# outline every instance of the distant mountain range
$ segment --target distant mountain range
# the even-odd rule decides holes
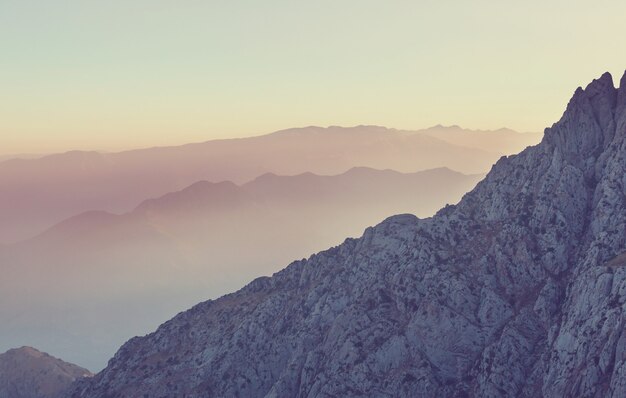
[[[20,348],[10,350],[0,355],[0,397],[5,398],[67,398],[68,388],[76,379],[94,376],[88,370],[53,357],[30,347],[25,346]]]
[[[325,175],[334,175],[359,166],[408,172],[439,167],[446,167],[469,174],[486,172],[500,156],[515,153],[527,146],[538,143],[542,134],[516,132],[506,129],[494,131],[476,131],[440,126],[418,131],[403,131],[374,126],[348,127],[309,127],[285,130],[262,136],[238,139],[217,140],[173,147],[152,148],[113,153],[84,152],[78,151],[50,155],[35,159],[13,159],[0,162],[0,242],[8,243],[30,238],[62,220],[82,212],[98,210],[120,213],[129,211],[144,200],[178,190],[201,180],[216,182],[228,180],[241,184],[268,172],[283,175],[293,175],[308,172]]]
[[[347,236],[358,236],[368,226],[396,213],[411,213],[423,217],[429,216],[446,203],[456,203],[483,175],[466,175],[444,168],[411,173],[360,167],[335,176],[322,176],[311,173],[289,176],[265,174],[245,184],[197,182],[181,190],[145,201],[130,212],[118,215],[100,211],[86,212],[63,221],[34,238],[0,248],[0,349],[29,344],[44,348],[74,362],[99,370],[118,345],[130,336],[147,332],[157,326],[161,321],[196,302],[228,292],[261,275],[270,275],[292,260],[339,243]]]
[[[40,158],[46,156],[46,154],[39,154],[23,153],[21,154],[0,155],[0,162],[7,161],[5,160],[20,159],[35,159]]]

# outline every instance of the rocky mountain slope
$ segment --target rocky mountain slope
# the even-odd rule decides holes
[[[105,370],[89,381],[75,385],[72,397],[197,397],[220,396],[259,397],[539,397],[626,397],[626,268],[620,259],[626,251],[626,74],[617,90],[607,73],[573,95],[561,120],[545,131],[543,142],[516,155],[500,159],[485,179],[456,206],[448,206],[426,220],[407,215],[394,216],[341,245],[292,264],[270,278],[259,278],[234,294],[200,304],[170,320],[149,336],[131,339],[118,351]]]
[[[47,156],[37,159],[14,159],[0,162],[0,243],[12,243],[32,237],[64,219],[86,211],[128,212],[144,200],[182,189],[200,180],[218,182],[226,180],[241,184],[269,172],[281,175],[293,175],[308,172],[326,175],[336,175],[354,167],[369,167],[379,169],[392,169],[407,173],[439,167],[447,167],[467,174],[484,173],[502,155],[516,152],[540,139],[537,134],[522,134],[507,130],[492,132],[435,128],[412,132],[402,131],[375,126],[335,127],[328,128],[312,127],[285,130],[262,136],[237,139],[217,140],[179,146],[150,148],[114,153],[104,153],[75,151]],[[470,148],[455,142],[473,142]]]
[[[30,347],[23,347],[16,349],[12,349],[0,355],[0,398],[65,398],[70,386],[76,379],[93,376],[88,370],[63,361]]]
[[[407,212],[421,216],[430,216],[447,203],[455,203],[480,180],[481,175],[468,176],[445,168],[405,174],[392,171],[357,168],[336,176],[320,176],[309,173],[296,176],[264,175],[247,184],[198,182],[182,190],[146,201],[130,213],[119,215],[102,212],[89,212],[66,220],[36,238],[0,249],[0,350],[30,344],[57,353],[66,359],[99,370],[129,336],[147,333],[178,312],[196,303],[233,291],[256,277],[273,274],[288,262],[339,243],[348,236],[359,236],[367,226],[378,223],[391,213]]]

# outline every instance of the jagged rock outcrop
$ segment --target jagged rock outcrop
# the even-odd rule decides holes
[[[542,143],[517,155],[500,159],[486,178],[456,206],[448,206],[428,220],[407,215],[393,216],[356,239],[293,264],[270,278],[259,278],[234,294],[200,304],[163,324],[155,333],[126,342],[104,370],[90,381],[76,384],[72,397],[336,397],[370,396],[391,397],[626,397],[626,268],[623,255],[626,250],[626,74],[617,90],[607,73],[584,89],[577,90],[561,120],[546,131]]]
[[[88,370],[53,357],[30,347],[22,347],[17,349],[12,349],[0,355],[0,398],[65,398],[72,383],[77,379],[93,376]]]

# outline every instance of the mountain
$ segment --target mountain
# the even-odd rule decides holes
[[[526,142],[512,148],[502,147],[491,153],[474,145],[470,148],[456,144],[457,137],[434,138],[433,134],[413,133],[373,126],[359,126],[349,128],[335,127],[324,128],[312,127],[285,130],[262,136],[238,139],[217,140],[174,147],[161,147],[113,153],[75,151],[47,156],[37,159],[12,159],[0,163],[0,242],[11,243],[32,237],[64,219],[86,211],[128,212],[144,200],[182,189],[200,180],[215,182],[227,180],[239,184],[247,182],[265,173],[292,175],[307,172],[330,175],[342,173],[351,168],[363,166],[380,169],[392,169],[405,172],[441,167],[446,167],[466,173],[484,173],[500,156],[520,151]],[[500,132],[491,135],[510,138],[524,135]],[[475,136],[473,132],[464,130],[457,136]]]
[[[71,383],[78,379],[93,376],[89,371],[78,366],[63,361],[30,347],[23,347],[16,349],[12,349],[0,355],[0,398],[65,398]]]
[[[492,153],[509,154],[514,154],[529,146],[537,144],[542,139],[542,134],[538,133],[519,133],[511,129],[503,128],[496,130],[472,130],[464,129],[456,125],[450,126],[437,125],[430,128],[416,131],[414,134],[418,134],[427,135],[453,144],[475,149],[478,149]]]
[[[543,142],[514,156],[500,159],[482,182],[455,206],[447,206],[431,218],[419,219],[411,215],[394,216],[341,245],[292,264],[271,277],[259,278],[236,293],[199,304],[173,318],[149,335],[132,339],[122,346],[103,371],[90,380],[75,385],[72,397],[147,396],[332,397],[380,396],[431,397],[626,397],[626,269],[622,260],[626,246],[626,74],[617,90],[609,73],[583,88],[577,89],[560,121],[545,131]]]
[[[13,159],[33,159],[40,158],[46,155],[42,154],[26,153],[21,153],[23,154],[14,154],[0,155],[0,162]]]
[[[398,212],[408,212],[427,217],[446,203],[456,203],[482,176],[469,176],[446,169],[438,169],[405,174],[389,170],[356,168],[336,176],[320,176],[309,173],[293,176],[263,175],[246,184],[198,182],[183,189],[142,203],[131,212],[119,215],[100,211],[87,212],[65,220],[33,239],[0,248],[0,350],[24,344],[33,344],[94,369],[101,369],[119,346],[130,336],[153,330],[159,323],[195,303],[224,294],[259,276],[272,274],[283,264],[340,242],[347,236],[358,236],[368,226]]]

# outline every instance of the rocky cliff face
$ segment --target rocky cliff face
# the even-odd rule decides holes
[[[93,376],[88,370],[66,362],[39,351],[31,347],[23,347],[10,350],[0,356],[0,398],[63,398],[67,396],[69,387],[76,379]]]
[[[542,143],[515,156],[500,159],[486,178],[456,206],[448,206],[428,220],[406,215],[393,216],[356,239],[293,264],[270,278],[257,279],[238,292],[200,304],[162,325],[155,333],[126,342],[103,371],[90,381],[76,384],[73,397],[199,397],[218,396],[261,397],[401,396],[422,397],[626,397],[626,264],[622,253],[626,252],[626,75],[617,90],[607,73],[584,89],[577,90],[561,120],[546,131]]]

